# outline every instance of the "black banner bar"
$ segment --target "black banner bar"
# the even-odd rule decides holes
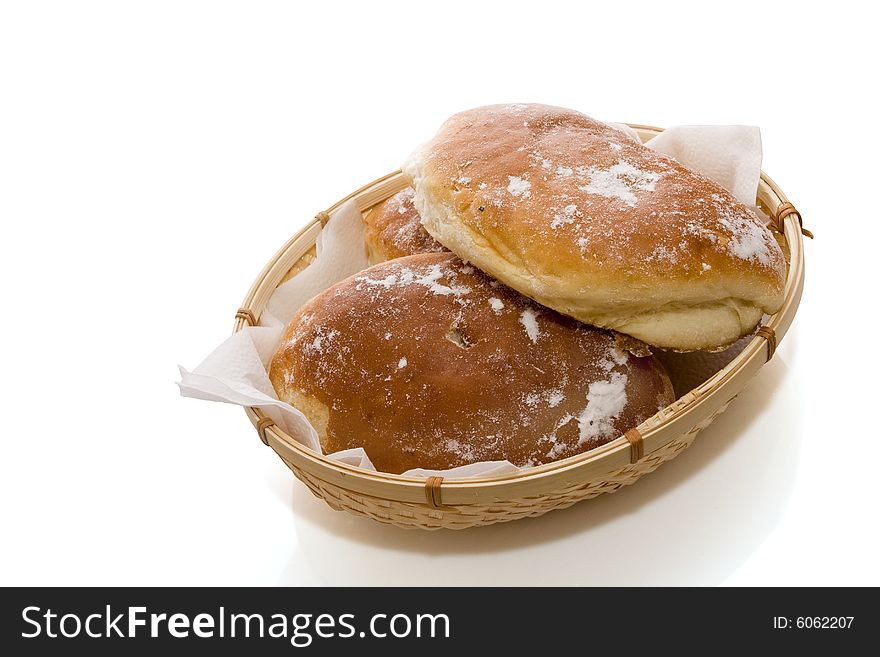
[[[258,650],[261,655],[304,651],[314,655],[366,649],[392,654],[440,654],[453,648],[475,654],[480,649],[546,652],[550,646],[576,646],[588,650],[618,644],[622,650],[671,648],[715,652],[717,647],[767,650],[801,648],[840,650],[870,642],[879,617],[874,589],[651,589],[499,588],[495,589],[339,588],[269,589],[248,588],[184,589],[146,588],[42,589],[3,589],[0,622],[4,654],[57,654],[81,648],[91,655],[117,654],[130,648],[146,648],[168,654],[191,654],[193,650]]]

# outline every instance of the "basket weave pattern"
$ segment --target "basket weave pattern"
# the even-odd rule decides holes
[[[461,529],[532,517],[616,490],[631,484],[679,454],[693,442],[699,432],[721,414],[773,353],[793,320],[801,296],[804,277],[802,235],[813,236],[803,227],[800,215],[777,186],[762,173],[757,200],[773,219],[772,226],[789,261],[784,306],[760,328],[749,344],[726,367],[630,432],[607,445],[574,457],[513,474],[482,479],[426,480],[366,471],[331,460],[304,447],[282,431],[257,408],[245,409],[263,442],[272,448],[301,481],[330,507],[400,527],[428,529]],[[355,199],[361,212],[367,212],[407,185],[397,171],[357,191],[325,211],[283,247],[262,271],[236,316],[235,331],[255,323],[275,288],[315,261],[315,238],[332,213],[347,200]],[[644,140],[660,132],[657,128],[633,126]]]
[[[732,399],[708,418],[684,434],[637,462],[622,468],[598,480],[581,483],[551,494],[515,499],[509,499],[497,504],[478,504],[458,507],[452,510],[434,509],[422,504],[399,502],[351,492],[312,476],[289,461],[282,459],[299,479],[308,487],[315,496],[323,500],[333,509],[368,517],[376,521],[404,528],[419,527],[425,529],[461,529],[539,516],[553,510],[566,508],[580,501],[611,493],[634,483],[641,477],[652,472],[664,463],[674,458],[692,444],[699,432],[706,427],[729,406]]]

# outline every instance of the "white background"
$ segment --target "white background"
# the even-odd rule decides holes
[[[877,41],[871,3],[692,3],[557,3],[300,3],[149,2],[7,3],[0,10],[0,275],[3,288],[0,490],[0,584],[763,584],[880,585],[878,511],[876,305]],[[193,367],[231,331],[235,310],[266,260],[309,218],[350,191],[394,169],[447,115],[479,104],[520,101],[567,105],[602,119],[663,125],[744,123],[762,126],[766,170],[797,205],[817,239],[806,244],[807,281],[800,311],[779,352],[728,411],[685,454],[629,489],[536,519],[460,533],[407,532],[331,511],[305,489],[259,440],[240,408],[179,398],[176,364]]]

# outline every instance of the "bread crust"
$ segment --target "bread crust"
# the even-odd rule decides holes
[[[774,314],[782,303],[786,272],[786,261],[777,240],[752,211],[717,184],[637,142],[619,130],[572,110],[542,105],[495,105],[462,112],[445,122],[435,137],[412,155],[402,170],[416,190],[414,201],[427,231],[453,252],[532,299],[579,320],[632,335],[652,345],[681,350],[710,349],[729,344],[754,329],[764,313]]]
[[[428,233],[422,225],[420,216],[413,203],[414,191],[411,187],[407,187],[374,208],[365,217],[365,237],[370,265],[400,257],[422,253],[442,252],[447,250]]]
[[[506,459],[519,466],[534,465],[571,456],[606,443],[645,420],[674,399],[671,383],[662,365],[653,356],[637,357],[618,348],[613,333],[583,324],[538,305],[449,253],[410,256],[376,265],[332,287],[308,302],[292,320],[270,365],[270,378],[279,398],[299,408],[313,423],[326,453],[362,446],[378,470],[397,474],[413,468],[445,469],[480,461]]]

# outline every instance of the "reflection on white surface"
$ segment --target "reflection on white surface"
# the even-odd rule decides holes
[[[632,486],[537,518],[456,532],[404,530],[330,509],[293,478],[279,489],[287,493],[298,536],[297,548],[279,578],[279,584],[378,585],[714,585],[728,577],[772,532],[787,505],[794,478],[801,435],[800,382],[791,377],[779,354],[757,374],[730,408],[700,434],[689,450]]]

